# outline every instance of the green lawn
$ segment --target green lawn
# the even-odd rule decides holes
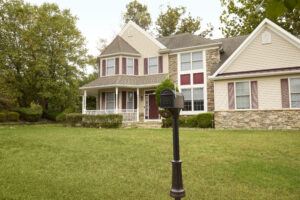
[[[96,199],[119,200],[160,200],[169,199],[169,192],[171,180],[171,162],[172,156],[171,129],[130,129],[108,130],[80,128],[68,128],[56,125],[38,125],[34,126],[0,126],[0,200],[35,200],[50,199],[91,200]],[[300,199],[300,132],[292,131],[277,132],[259,131],[212,131],[183,129],[180,134],[181,140],[181,155],[183,162],[183,178],[186,191],[186,199],[194,200],[207,199]]]

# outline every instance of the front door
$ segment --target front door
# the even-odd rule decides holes
[[[149,119],[159,119],[159,112],[158,107],[156,103],[155,94],[149,94]]]

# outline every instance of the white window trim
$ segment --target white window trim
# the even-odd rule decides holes
[[[291,95],[292,97],[291,93],[292,95],[291,88],[291,79],[300,79],[300,77],[298,76],[292,76],[294,77],[289,77],[288,80],[288,85],[289,89],[288,87],[289,91],[289,108],[292,109],[297,109],[295,110],[300,109],[300,107],[292,107],[292,102]]]
[[[204,110],[202,111],[194,111],[194,106],[192,103],[192,111],[181,111],[180,115],[196,115],[196,114],[208,112],[207,97],[207,78],[206,73],[207,75],[206,68],[207,70],[206,54],[206,50],[200,49],[202,50],[197,49],[197,50],[190,51],[186,51],[177,53],[177,64],[178,62],[177,69],[177,83],[179,91],[181,92],[181,89],[190,89],[192,90],[191,92],[193,96],[193,87],[194,88],[203,88],[204,108]],[[202,52],[203,67],[204,68],[200,69],[193,70],[191,65],[191,70],[183,71],[181,71],[181,54],[189,53],[193,53],[194,52]],[[203,73],[204,81],[203,79],[203,84],[193,84],[194,80],[193,79],[193,74],[196,73]],[[191,85],[181,85],[180,82],[180,78],[182,74],[190,74],[190,77]],[[192,54],[191,56],[191,64],[192,62]]]
[[[135,75],[134,70],[135,70],[134,67],[134,58],[132,57],[125,57],[126,59],[126,75],[130,75],[131,76]],[[133,70],[132,71],[133,73],[132,74],[128,74],[128,59],[132,59],[132,65],[133,69],[132,67]]]
[[[234,81],[234,89],[235,105],[235,110],[255,110],[253,109],[252,108],[252,99],[251,84],[251,80],[247,80],[245,81]],[[241,108],[237,108],[237,95],[236,90],[237,92],[236,87],[236,83],[243,83],[241,82],[246,82],[248,83],[249,91],[249,108],[244,108],[246,109]]]
[[[116,57],[109,57],[111,58],[106,58],[106,72],[105,76],[113,76],[117,74],[115,74],[116,62]],[[114,61],[114,73],[112,75],[108,75],[108,60],[110,60],[113,59]]]
[[[148,75],[152,75],[159,74],[159,56],[155,56],[153,57],[148,57],[148,67],[147,65],[148,69]],[[155,58],[157,59],[157,72],[152,74],[150,74],[150,61],[149,63],[150,59],[152,59]]]

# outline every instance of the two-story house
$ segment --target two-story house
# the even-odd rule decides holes
[[[284,30],[266,18],[249,36],[243,36],[219,39],[206,39],[189,33],[159,38],[155,38],[133,22],[127,23],[121,31],[99,56],[99,78],[81,87],[83,95],[83,114],[94,114],[121,113],[125,122],[132,121],[140,121],[144,122],[156,120],[160,120],[158,109],[155,99],[155,89],[165,78],[170,78],[184,96],[184,108],[180,114],[185,115],[191,115],[206,112],[216,111],[216,128],[232,128],[239,127],[239,118],[243,118],[240,111],[255,111],[273,109],[288,109],[281,106],[281,102],[286,100],[282,98],[280,87],[272,90],[273,84],[279,84],[280,80],[276,78],[275,82],[261,81],[257,77],[274,77],[278,73],[284,75],[294,73],[294,78],[289,80],[289,87],[295,82],[296,86],[292,86],[289,91],[294,91],[294,95],[288,92],[290,109],[299,111],[300,98],[298,85],[300,74],[300,52],[299,39]],[[86,110],[86,95],[92,95],[96,97],[96,110]],[[255,112],[249,114],[255,119],[253,125],[260,123]],[[233,124],[227,117],[230,113],[234,113],[230,119],[235,120]],[[276,91],[276,95],[266,95]],[[244,118],[244,127],[248,120]],[[269,105],[268,101],[273,101]]]

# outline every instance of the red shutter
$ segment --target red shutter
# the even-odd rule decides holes
[[[251,81],[251,103],[252,109],[258,109],[258,90],[257,81]]]
[[[144,58],[144,74],[147,75],[148,73],[148,58]]]
[[[119,74],[119,58],[116,58],[115,61],[115,74]]]
[[[102,105],[102,110],[105,110],[105,92],[102,92],[102,100],[101,105],[102,103],[101,107]]]
[[[104,60],[106,59],[102,60],[102,76],[106,76],[106,60]]]
[[[180,75],[180,84],[183,85],[190,85],[191,81],[190,80],[190,74],[182,74],[184,75]]]
[[[234,84],[235,83],[232,82],[228,83],[228,108],[231,109],[235,109],[235,97]]]
[[[163,56],[159,56],[159,73],[163,73]]]
[[[203,84],[204,82],[204,78],[203,73],[194,73],[193,76],[193,83],[196,84]]]
[[[137,92],[134,92],[134,109],[137,109]]]
[[[123,57],[122,60],[122,74],[126,74],[126,67],[127,69],[126,64],[126,58]]]
[[[134,59],[134,75],[138,75],[138,59]]]
[[[288,79],[281,79],[281,92],[282,104],[282,108],[288,108],[290,107],[289,94],[289,84]]]
[[[122,109],[126,109],[126,91],[122,91]]]

